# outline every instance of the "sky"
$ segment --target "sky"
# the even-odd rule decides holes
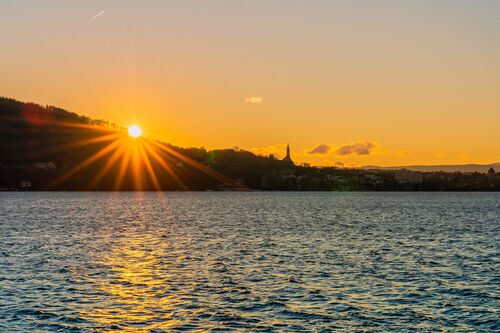
[[[377,0],[295,0],[127,1],[1,0],[0,8],[0,95],[47,105],[53,105],[95,118],[105,119],[123,126],[137,123],[147,136],[182,146],[204,147],[208,149],[237,147],[260,154],[274,154],[284,158],[286,143],[290,144],[295,162],[337,166],[492,163],[500,161],[500,0]]]

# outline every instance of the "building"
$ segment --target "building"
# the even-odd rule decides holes
[[[50,161],[48,162],[37,162],[33,164],[33,167],[36,169],[41,170],[45,170],[56,169],[56,165],[54,162]]]
[[[26,190],[30,188],[31,186],[31,181],[26,179],[22,179],[19,185],[19,186],[21,189]]]
[[[282,160],[285,161],[290,162],[291,164],[295,164],[294,163],[291,158],[290,149],[289,143],[288,145],[287,143],[286,157]]]

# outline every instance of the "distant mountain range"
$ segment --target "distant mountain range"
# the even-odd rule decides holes
[[[400,170],[404,169],[413,171],[426,172],[461,172],[465,173],[474,172],[483,173],[487,173],[490,168],[493,168],[496,172],[500,171],[500,162],[496,163],[490,164],[476,164],[454,165],[421,165],[399,166],[384,167],[376,166],[362,166],[363,169],[393,170]]]

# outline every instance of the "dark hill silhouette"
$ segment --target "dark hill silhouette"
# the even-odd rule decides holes
[[[103,120],[96,120],[52,106],[43,106],[32,103],[25,103],[9,98],[0,98],[0,184],[0,188],[9,189],[24,187],[40,190],[81,190],[85,190],[106,163],[105,157],[83,169],[65,181],[53,184],[59,178],[87,159],[106,147],[110,143],[99,139],[119,133],[126,137],[126,130]],[[248,187],[259,188],[261,179],[256,170],[268,170],[281,171],[288,167],[287,163],[255,155],[249,152],[230,149],[208,151],[202,148],[183,148],[156,141],[172,151],[161,156],[162,162],[150,156],[149,160],[163,190],[244,189]],[[109,175],[93,188],[99,190],[114,190],[114,180],[119,171],[119,164],[109,170]],[[127,174],[121,189],[126,190],[137,189],[131,179],[131,175]],[[142,175],[143,190],[156,189],[146,175]],[[168,170],[161,164],[166,164]]]
[[[242,190],[250,189],[263,190],[350,190],[380,191],[389,190],[419,190],[485,191],[500,190],[500,178],[498,174],[426,172],[350,169],[330,167],[321,168],[295,165],[291,162],[279,160],[273,156],[263,157],[240,149],[221,149],[209,151],[203,148],[181,148],[157,140],[143,139],[146,143],[144,151],[137,150],[143,165],[134,172],[134,164],[122,154],[110,149],[111,143],[128,138],[125,129],[103,120],[96,120],[52,106],[43,106],[0,97],[0,189],[53,190]],[[130,149],[124,144],[122,153]]]

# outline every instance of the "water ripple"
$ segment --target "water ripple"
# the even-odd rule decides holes
[[[495,193],[167,193],[0,193],[0,332],[161,332],[182,331],[323,332],[336,331],[379,332],[390,331],[411,332],[416,331],[499,332],[500,195]]]

